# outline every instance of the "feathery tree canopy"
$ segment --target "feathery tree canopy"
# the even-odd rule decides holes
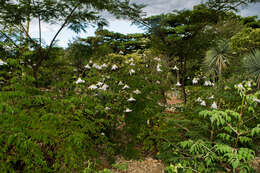
[[[55,41],[60,32],[66,27],[78,33],[81,31],[86,31],[86,28],[90,25],[96,24],[101,25],[106,25],[107,21],[102,17],[101,12],[109,12],[117,18],[127,18],[136,22],[136,21],[140,20],[142,14],[141,11],[143,5],[137,5],[127,0],[123,1],[119,0],[76,0],[58,0],[60,1],[52,0],[2,0],[0,7],[0,19],[1,37],[5,37],[7,40],[18,48],[27,47],[36,48],[39,56],[34,63],[33,72],[37,85],[37,78],[39,68],[44,60],[48,59],[51,49],[55,43]],[[49,46],[47,46],[47,51],[42,51],[41,24],[43,22],[50,24],[58,24],[60,27],[54,36]],[[31,20],[37,20],[39,24],[39,38],[35,40],[30,36],[29,27]],[[18,31],[20,33],[19,37],[19,41],[18,43],[13,34]]]

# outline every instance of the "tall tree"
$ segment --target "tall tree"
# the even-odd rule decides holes
[[[208,71],[209,72],[213,73],[213,75],[217,74],[220,80],[222,78],[222,74],[225,68],[227,68],[227,66],[229,63],[230,52],[229,43],[227,40],[219,40],[216,46],[215,46],[206,52],[204,63]]]
[[[244,56],[244,60],[243,64],[246,71],[247,72],[248,72],[256,77],[259,90],[260,88],[260,50],[258,49],[257,49],[253,51],[252,52],[247,54]]]
[[[255,3],[260,1],[256,0],[208,0],[205,4],[210,8],[215,10],[218,11],[238,11],[239,7],[248,5],[250,3]]]
[[[202,39],[201,41],[202,35],[207,34],[207,30],[210,25],[217,23],[220,15],[224,15],[224,13],[216,13],[215,10],[210,9],[204,5],[198,5],[192,10],[175,11],[169,14],[150,17],[147,20],[150,25],[150,31],[152,35],[153,48],[166,55],[170,64],[174,57],[178,57],[179,59],[181,79],[181,82],[184,98],[185,103],[186,101],[185,80],[187,72],[187,60],[196,56],[200,54],[200,51],[210,46],[210,39],[202,43],[206,43],[201,45]]]
[[[70,0],[58,0],[60,1],[51,0],[2,0],[0,6],[0,19],[1,35],[5,36],[11,42],[19,49],[24,49],[25,46],[15,42],[12,35],[8,35],[8,30],[19,30],[22,34],[22,41],[38,52],[38,58],[35,60],[33,68],[33,74],[36,81],[36,86],[38,83],[38,73],[43,61],[49,58],[50,52],[55,43],[56,40],[61,31],[66,27],[77,33],[81,31],[86,31],[87,26],[93,24],[106,25],[107,21],[100,15],[100,12],[106,11],[118,18],[122,17],[137,21],[141,18],[141,10],[144,5],[137,5],[127,0],[123,1],[119,0],[76,0],[78,1]],[[42,45],[41,26],[42,22],[50,24],[57,24],[61,26],[59,28],[48,46],[46,51],[42,51],[43,46]],[[29,23],[33,20],[38,20],[39,32],[39,38],[34,40],[29,33]]]

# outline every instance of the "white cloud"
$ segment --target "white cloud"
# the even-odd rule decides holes
[[[156,15],[162,13],[166,13],[170,12],[174,10],[188,9],[192,9],[193,6],[199,4],[202,0],[132,0],[132,2],[139,4],[145,4],[148,6],[144,8],[144,10],[148,16],[152,15]],[[104,12],[104,16],[109,19],[107,20],[110,22],[108,27],[105,28],[115,32],[119,32],[124,34],[133,33],[139,33],[143,31],[136,26],[132,25],[130,21],[124,20],[118,20],[109,15]],[[87,33],[81,33],[77,35],[73,32],[65,28],[60,34],[57,39],[61,41],[57,42],[59,46],[66,47],[68,42],[77,36],[82,37],[93,36],[96,28],[91,28],[91,27],[87,29]],[[42,23],[41,27],[42,31],[42,37],[48,44],[59,29],[60,25],[51,25],[46,23]],[[247,16],[258,15],[260,18],[260,3],[255,3],[257,4],[252,4],[245,8],[238,13],[243,16]],[[32,20],[30,30],[30,34],[35,38],[39,38],[38,29],[38,20]]]
[[[147,5],[144,9],[148,16],[153,15],[170,12],[174,10],[191,9],[193,6],[198,4],[202,1],[198,0],[160,0],[133,0],[132,2],[136,3],[137,4],[143,4]]]

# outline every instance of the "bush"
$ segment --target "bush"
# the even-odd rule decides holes
[[[147,120],[154,116],[164,108],[157,104],[163,97],[160,90],[168,88],[162,81],[164,74],[167,74],[167,69],[161,64],[159,72],[157,67],[160,62],[135,54],[124,56],[112,54],[102,59],[90,62],[83,72],[79,76],[73,75],[73,71],[69,71],[72,75],[63,75],[57,84],[48,88],[37,88],[33,87],[34,78],[30,77],[28,73],[23,73],[28,67],[15,62],[19,68],[6,81],[0,95],[0,100],[2,104],[0,106],[0,129],[1,133],[0,140],[0,164],[1,172],[60,172],[81,171],[88,166],[88,160],[97,160],[100,154],[105,157],[110,157],[119,153],[122,153],[130,157],[134,157],[134,147],[141,129],[146,125]],[[10,63],[8,63],[6,68],[10,68]],[[103,64],[102,69],[99,68]]]

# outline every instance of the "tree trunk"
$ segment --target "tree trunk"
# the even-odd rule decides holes
[[[38,88],[39,87],[38,78],[38,67],[34,67],[33,70],[33,76],[35,80],[35,87]]]
[[[186,57],[184,57],[182,67],[182,78],[181,82],[183,95],[184,99],[184,104],[186,104],[187,100],[187,96],[185,87],[185,83],[186,69]]]

